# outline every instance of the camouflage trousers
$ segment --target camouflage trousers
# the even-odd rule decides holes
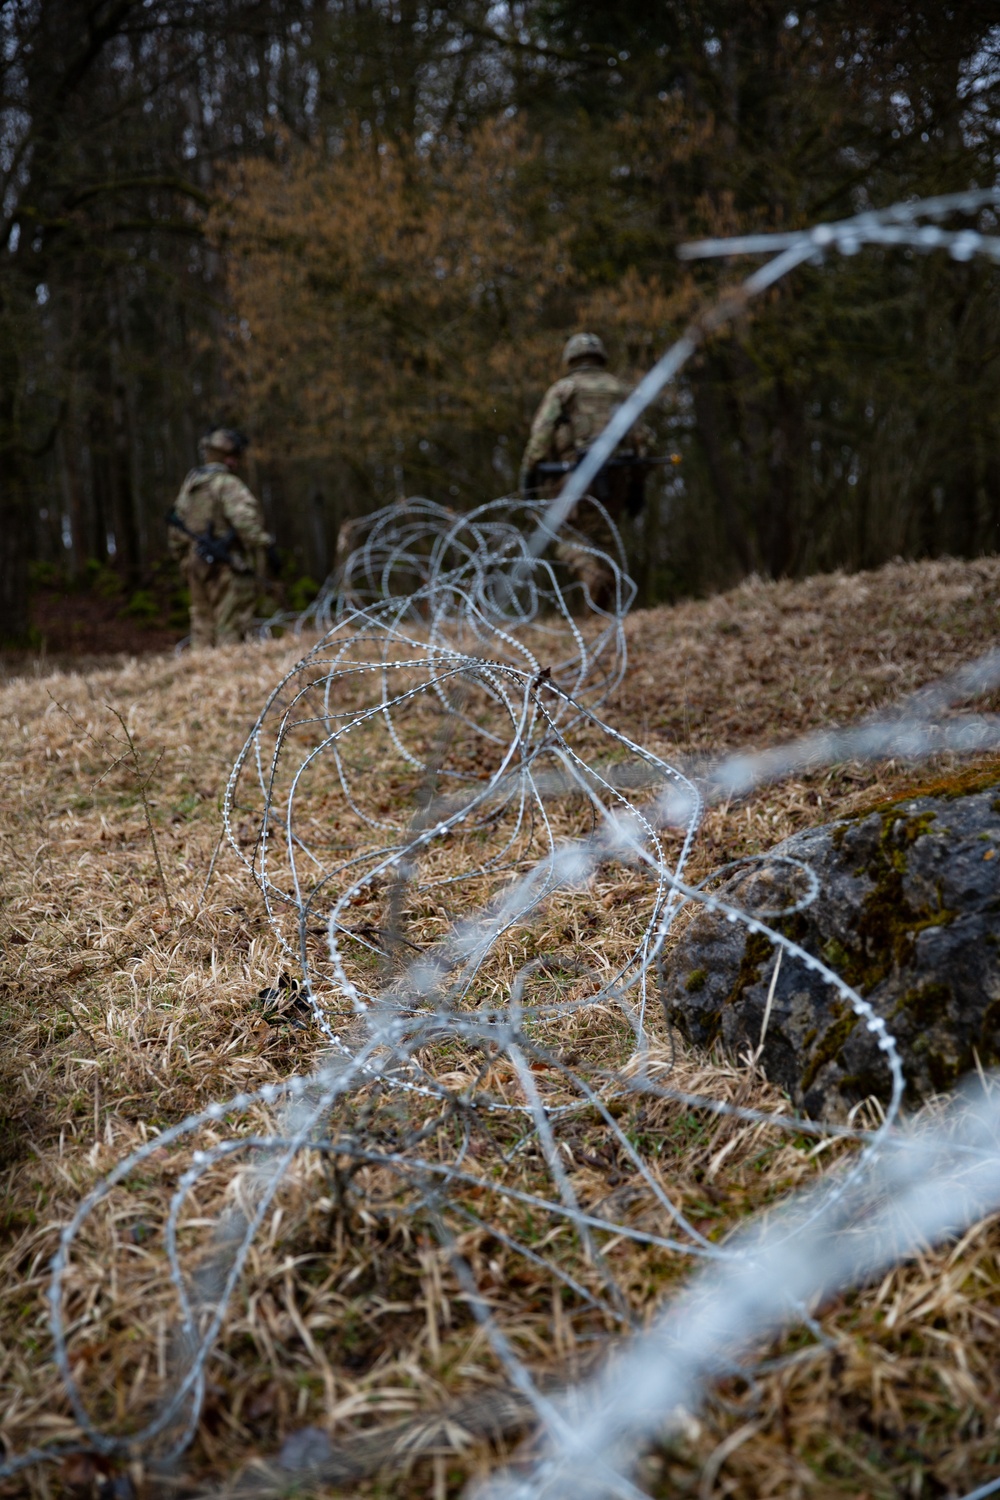
[[[217,646],[238,642],[246,637],[252,629],[259,584],[253,573],[239,573],[224,565],[208,565],[195,556],[189,559],[185,572],[190,595],[191,644],[193,649]]]
[[[603,513],[585,496],[571,510],[566,524],[579,534],[579,540],[568,537],[555,545],[556,556],[588,593],[594,606],[600,610],[614,609],[616,602],[616,573],[609,560],[618,560],[618,546]],[[626,507],[631,479],[627,469],[605,469],[597,477],[597,496],[612,522],[617,526]]]

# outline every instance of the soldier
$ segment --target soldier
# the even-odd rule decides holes
[[[265,529],[262,506],[237,474],[248,439],[232,429],[216,428],[198,442],[202,464],[187,474],[168,522],[170,552],[178,561],[190,592],[191,646],[195,648],[226,644],[245,638],[251,630],[260,579],[274,539]]]
[[[583,331],[570,337],[563,352],[563,364],[568,373],[548,389],[537,411],[523,458],[520,481],[522,493],[558,493],[566,481],[566,474],[553,476],[549,483],[536,467],[541,464],[566,463],[567,471],[578,462],[629,393],[627,387],[607,369],[607,354],[599,336]],[[585,535],[594,551],[568,541],[557,544],[556,554],[588,590],[594,603],[603,610],[612,600],[615,578],[609,564],[593,553],[617,550],[599,512],[590,504],[575,507],[568,522]],[[598,499],[616,524],[624,513],[638,514],[644,503],[645,467],[640,463],[645,447],[645,430],[633,428],[623,447],[638,461],[630,464],[621,449],[614,462],[600,471],[591,484],[591,494]]]

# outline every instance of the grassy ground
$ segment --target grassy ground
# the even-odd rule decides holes
[[[289,969],[253,884],[220,839],[219,803],[231,763],[270,688],[303,648],[284,640],[196,657],[146,656],[70,672],[34,662],[0,688],[0,877],[3,883],[1,1006],[7,1044],[0,1059],[0,1166],[6,1187],[0,1242],[0,1435],[10,1451],[75,1435],[73,1417],[51,1364],[44,1295],[47,1261],[79,1197],[133,1147],[210,1102],[313,1067],[323,1039],[285,1007],[260,999]],[[353,1434],[481,1395],[488,1403],[505,1382],[426,1219],[384,1170],[370,1166],[345,1185],[321,1157],[305,1159],[280,1197],[253,1251],[212,1362],[205,1410],[181,1477],[213,1484],[256,1454],[273,1455],[290,1432],[315,1424],[344,1444]],[[989,1220],[955,1245],[922,1257],[821,1311],[830,1349],[796,1335],[772,1353],[797,1356],[751,1385],[733,1380],[644,1469],[653,1494],[833,1497],[958,1494],[1000,1469],[995,1344],[1000,1308],[997,1225]],[[717,599],[637,614],[628,624],[631,670],[603,717],[666,758],[704,756],[858,718],[994,645],[1000,559],[893,566],[874,574],[745,586]],[[191,1149],[211,1133],[158,1160],[84,1232],[70,1285],[73,1366],[95,1415],[127,1429],[154,1405],[176,1358],[170,1300],[153,1234]],[[811,1145],[662,1103],[633,1110],[623,1124],[700,1232],[717,1240],[753,1210],[825,1168]],[[559,1293],[544,1268],[523,1260],[484,1228],[469,1227],[461,1246],[521,1357],[554,1381],[585,1367],[612,1324]],[[847,766],[763,790],[741,804],[709,810],[692,873],[959,768],[944,761],[929,768]],[[546,918],[581,959],[604,964],[627,942],[636,899],[626,876],[602,872],[587,891]],[[438,1439],[407,1468],[343,1482],[350,1493],[450,1495],[496,1457],[491,1445]],[[602,1204],[631,1186],[599,1116],[582,1113],[567,1146],[574,1187],[584,1203]],[[744,1064],[679,1054],[671,1080],[685,1088],[763,1108],[780,1101]],[[688,1259],[624,1245],[610,1248],[616,1279],[642,1314],[687,1272]],[[625,1055],[627,1036],[611,1010],[579,1011],[566,1052],[596,1072]],[[19,1477],[7,1494],[91,1494],[109,1465],[87,1456]],[[231,1203],[232,1175],[210,1173],[184,1231],[192,1258],[206,1252],[217,1213]],[[361,1102],[384,1139],[404,1128],[398,1098]],[[506,1202],[483,1201],[480,1216],[523,1236],[535,1231]],[[587,1283],[595,1274],[557,1234],[544,1249]],[[425,1061],[461,1079],[473,1061],[455,1052]],[[524,1157],[519,1181],[542,1188],[543,1162]],[[490,1086],[518,1094],[499,1062]],[[651,1205],[621,1200],[634,1223]],[[250,816],[236,831],[249,848],[255,836]],[[239,1129],[273,1124],[259,1109]],[[134,1471],[135,1488],[155,1492],[152,1480]],[[477,1147],[485,1162],[504,1142]]]

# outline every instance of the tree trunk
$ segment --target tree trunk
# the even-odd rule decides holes
[[[18,417],[18,393],[21,373],[20,360],[12,339],[0,337],[0,644],[22,644],[27,641],[29,629],[28,567],[32,552],[30,491]],[[4,304],[0,300],[0,334],[5,332]]]
[[[725,532],[734,557],[745,574],[753,571],[754,559],[750,543],[741,520],[731,471],[733,463],[713,382],[713,369],[701,370],[692,384],[697,428],[702,442],[712,486],[715,491]]]
[[[24,645],[29,635],[28,559],[31,555],[30,519],[30,491],[24,475],[20,454],[0,449],[0,533],[2,540],[0,547],[0,645]]]

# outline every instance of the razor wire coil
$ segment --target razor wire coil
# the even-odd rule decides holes
[[[102,1454],[183,1453],[198,1423],[209,1359],[263,1218],[304,1153],[323,1153],[390,1174],[427,1213],[508,1378],[531,1399],[551,1447],[527,1480],[496,1479],[496,1495],[635,1494],[622,1435],[648,1431],[674,1398],[690,1397],[718,1366],[727,1317],[744,1320],[733,1336],[803,1318],[810,1291],[886,1260],[873,1236],[848,1262],[806,1274],[818,1242],[869,1203],[875,1182],[891,1206],[915,1207],[905,1139],[895,1128],[905,1079],[887,1023],[829,967],[772,924],[816,898],[816,876],[793,861],[806,890],[781,909],[743,909],[684,877],[707,797],[737,795],[790,770],[843,757],[1000,744],[996,715],[941,718],[951,704],[1000,681],[997,652],[889,716],[757,754],[731,757],[697,780],[616,731],[599,713],[626,670],[624,619],[636,595],[612,519],[585,491],[601,463],[707,333],[767,286],[818,253],[877,243],[998,256],[989,236],[919,223],[996,202],[996,194],[966,194],[786,235],[690,246],[690,254],[778,253],[684,335],[623,405],[554,503],[497,500],[461,516],[421,498],[380,511],[347,533],[338,571],[302,620],[322,636],[273,689],[231,771],[224,802],[224,833],[260,892],[269,921],[328,1049],[316,1072],[213,1103],[133,1151],[82,1199],[53,1257],[49,1297],[55,1358],[85,1441]],[[874,1036],[891,1074],[890,1106],[876,1131],[831,1128],[683,1093],[652,1067],[649,1001],[677,916],[693,903],[767,941],[828,984]],[[130,1433],[96,1421],[74,1374],[67,1300],[75,1247],[88,1219],[155,1156],[245,1119],[260,1109],[275,1119],[272,1132],[249,1128],[195,1148],[170,1200],[164,1245],[184,1354],[174,1392]],[[554,1276],[580,1304],[631,1330],[639,1318],[605,1251],[616,1238],[706,1262],[701,1281],[672,1315],[681,1343],[656,1328],[636,1341],[635,1364],[649,1379],[648,1413],[630,1424],[605,1380],[560,1405],[542,1394],[482,1297],[456,1245],[455,1224],[473,1222]],[[641,1095],[788,1130],[854,1138],[857,1154],[771,1231],[717,1245],[691,1224],[610,1106]],[[516,963],[516,940],[605,866],[644,878],[644,916],[602,972],[548,946]],[[558,1132],[584,1112],[601,1123],[641,1186],[642,1201],[664,1230],[580,1203]],[[207,1292],[185,1265],[184,1206],[211,1174],[238,1162],[244,1204],[217,1227]],[[947,1200],[955,1222],[1000,1199],[994,1120],[968,1135],[918,1141],[938,1186],[961,1160],[990,1179],[967,1203]],[[471,1194],[520,1203],[573,1233],[588,1274],[556,1264],[476,1206]],[[434,1157],[432,1134],[352,1130],[348,1110],[361,1101],[373,1120],[385,1098],[422,1100],[462,1130],[451,1156]],[[587,1071],[563,1057],[561,1032],[574,1017],[602,1008],[622,1019],[630,1043],[618,1066]],[[601,558],[613,581],[613,605],[600,609],[584,586],[562,576],[544,550],[557,533]],[[493,1117],[516,1137],[496,1147],[490,1178],[469,1145]],[[531,1153],[548,1185],[525,1189],[502,1176],[512,1158]],[[749,1313],[752,1280],[778,1264],[795,1272]],[[711,1292],[726,1294],[698,1359],[691,1343]],[[440,1075],[437,1053],[459,1047],[463,1083]],[[941,1233],[945,1210],[912,1217]],[[605,546],[578,524],[589,506]],[[351,911],[377,904],[378,921],[355,921]],[[0,1465],[5,1476],[39,1455]]]

